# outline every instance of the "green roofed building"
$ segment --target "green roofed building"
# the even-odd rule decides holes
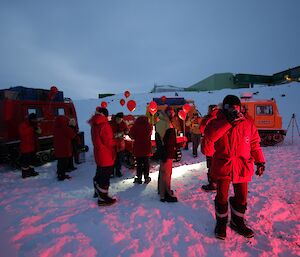
[[[252,87],[255,85],[266,85],[271,86],[283,84],[293,82],[300,82],[300,66],[299,66],[271,75],[241,74],[223,73],[215,74],[189,87],[185,88],[185,91],[209,91],[218,90],[226,88],[230,88],[234,89],[239,88],[247,88]]]
[[[231,73],[218,73],[220,74],[215,74],[185,89],[185,91],[209,91],[218,90],[226,88],[233,88],[249,87],[249,83],[242,84],[240,83],[235,83],[235,78],[233,74]]]
[[[102,93],[104,94],[98,94],[98,98],[100,99],[101,98],[105,98],[106,97],[116,95],[112,93],[104,93],[106,94]]]

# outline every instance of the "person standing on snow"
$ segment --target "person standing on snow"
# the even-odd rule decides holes
[[[205,129],[209,122],[216,118],[216,115],[218,111],[219,110],[217,105],[209,105],[208,109],[208,113],[203,118],[200,125],[200,132],[203,138],[205,130]],[[212,160],[212,156],[206,156],[206,163],[208,171],[207,172],[208,184],[206,185],[202,185],[202,189],[206,191],[213,191],[217,189],[217,186],[216,181],[212,175],[211,172],[211,168],[210,170]],[[202,144],[204,141],[202,140],[201,144],[201,148],[202,148]]]
[[[69,121],[69,125],[73,130],[76,134],[75,138],[72,141],[72,155],[69,160],[69,164],[68,168],[70,172],[71,172],[77,169],[78,168],[74,166],[74,160],[76,164],[79,164],[79,154],[80,138],[78,134],[78,127],[74,118],[71,118]]]
[[[183,149],[185,150],[189,150],[189,146],[188,145],[190,141],[191,143],[191,138],[190,125],[191,127],[190,115],[191,114],[187,113],[187,117],[185,121],[183,121],[183,126],[185,126],[185,135],[187,139],[186,143],[185,144]]]
[[[69,172],[69,168],[70,158],[72,157],[73,151],[72,144],[72,140],[76,137],[76,133],[70,126],[68,117],[61,115],[60,115],[56,117],[54,125],[54,154],[57,159],[57,178],[60,182],[66,179],[71,179],[71,177],[65,173]]]
[[[234,192],[234,197],[229,198],[231,210],[231,218],[230,227],[234,230],[245,237],[250,238],[254,236],[253,231],[245,225],[244,216],[247,205],[248,183],[251,179],[254,172],[254,162],[257,166],[256,175],[261,176],[265,169],[265,160],[264,155],[260,146],[260,137],[256,128],[253,122],[244,117],[241,111],[241,103],[238,97],[233,95],[228,95],[224,98],[222,109],[217,114],[217,118],[211,121],[206,127],[203,140],[204,140],[202,151],[206,156],[212,156],[212,162],[211,171],[217,180],[217,193],[215,199],[215,209],[216,217],[215,236],[220,239],[225,239],[228,216],[228,193],[230,184],[232,181]]]
[[[117,154],[114,168],[115,170],[115,175],[118,177],[122,177],[123,175],[121,172],[121,170],[123,159],[124,154],[125,146],[124,136],[128,134],[129,130],[124,120],[123,119],[124,115],[123,112],[118,112],[113,118],[110,123],[114,134],[114,139],[115,137],[117,144],[116,146]]]
[[[93,181],[96,197],[98,197],[98,205],[101,206],[110,205],[115,203],[116,199],[109,196],[108,195],[109,188],[110,184],[110,177],[114,169],[114,165],[116,157],[116,142],[114,138],[112,129],[108,121],[108,110],[105,108],[97,107],[95,115],[89,120],[91,127],[91,135],[92,141],[94,148],[94,156],[97,167],[95,176],[93,179]]]
[[[39,175],[39,173],[34,170],[34,161],[38,143],[38,135],[41,134],[41,130],[38,126],[37,118],[36,114],[32,113],[31,113],[25,121],[20,124],[19,128],[20,142],[21,160],[22,178],[25,178]]]
[[[142,184],[142,177],[144,174],[144,183],[147,184],[152,180],[149,176],[149,157],[152,152],[151,137],[152,131],[152,127],[148,120],[147,116],[139,116],[136,120],[130,130],[129,133],[130,138],[134,139],[133,148],[133,153],[136,158],[137,165],[136,172],[137,170],[136,177],[135,176],[134,183]]]
[[[192,145],[192,153],[194,158],[196,158],[198,155],[198,147],[200,143],[201,139],[201,135],[199,127],[201,122],[201,116],[200,118],[198,112],[194,112],[192,118],[191,117],[190,129]]]
[[[160,164],[158,180],[158,191],[160,195],[160,201],[165,202],[165,201],[170,202],[176,202],[178,201],[177,197],[173,195],[173,191],[171,189],[171,180],[173,159],[175,158],[176,154],[176,134],[175,129],[171,122],[171,121],[175,114],[173,107],[168,106],[164,112],[159,112],[159,120],[156,124],[156,131],[155,138],[157,149],[159,153],[160,159]]]

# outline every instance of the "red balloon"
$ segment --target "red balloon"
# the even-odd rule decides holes
[[[124,99],[120,99],[120,105],[123,106],[124,106],[125,102],[125,100]]]
[[[183,120],[187,119],[186,118],[186,114],[187,115],[185,111],[184,110],[180,110],[178,113],[179,118]]]
[[[162,102],[165,103],[167,98],[166,96],[162,96],[161,99]]]
[[[129,91],[125,91],[124,94],[124,95],[127,99],[130,95],[130,92]]]
[[[50,91],[54,94],[56,94],[58,91],[57,87],[55,86],[51,86]]]
[[[133,112],[135,110],[136,106],[136,102],[133,100],[129,100],[127,103],[127,107],[129,111]]]
[[[151,101],[149,104],[149,110],[157,110],[157,103],[155,101]]]
[[[157,111],[157,103],[155,101],[151,101],[149,104],[149,105],[148,109],[151,114],[154,115]]]
[[[183,110],[186,114],[187,113],[190,111],[191,106],[187,103],[183,105]]]
[[[107,102],[103,101],[101,103],[101,107],[103,108],[107,108],[107,104],[108,106]]]

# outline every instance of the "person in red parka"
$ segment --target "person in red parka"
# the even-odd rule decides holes
[[[69,120],[66,116],[60,115],[56,117],[54,125],[54,154],[57,159],[57,178],[60,182],[61,181],[72,178],[70,176],[65,173],[69,171],[68,166],[69,168],[69,161],[72,156],[73,149],[72,148],[72,140],[75,138],[76,134],[74,130],[69,126]]]
[[[69,125],[73,130],[76,134],[75,138],[72,141],[72,151],[73,149],[72,155],[69,160],[69,164],[68,168],[70,172],[71,172],[77,169],[78,168],[74,166],[74,160],[76,164],[80,164],[79,159],[79,152],[81,141],[78,132],[79,131],[78,127],[74,118],[71,118],[69,122]]]
[[[149,157],[152,152],[151,137],[152,131],[152,127],[148,120],[147,116],[139,116],[132,127],[129,132],[129,136],[134,139],[133,148],[133,153],[136,158],[137,164],[137,174],[134,180],[134,183],[142,184],[142,177],[144,174],[144,183],[148,184],[152,180],[149,176]]]
[[[114,168],[114,172],[117,177],[121,177],[124,175],[121,173],[121,169],[124,156],[125,145],[124,136],[128,134],[129,130],[127,125],[123,119],[124,115],[123,112],[119,112],[114,116],[112,117],[111,124],[110,122],[114,134],[114,138],[115,138],[117,143],[116,148],[117,154]]]
[[[116,202],[116,199],[112,198],[108,196],[108,192],[110,184],[110,177],[114,169],[114,165],[116,157],[116,141],[115,141],[112,129],[108,121],[108,110],[105,108],[97,107],[95,115],[89,120],[91,127],[91,135],[92,141],[94,148],[94,156],[97,167],[95,176],[93,179],[94,188],[96,197],[98,197],[98,206],[110,205]]]
[[[216,118],[216,117],[218,110],[219,110],[217,105],[209,105],[207,115],[204,116],[200,124],[200,132],[203,138],[205,129],[209,122]],[[212,158],[211,156],[206,156],[206,163],[208,171],[207,172],[208,184],[206,185],[202,185],[202,189],[208,192],[216,190],[217,186],[216,185],[216,181],[212,175],[211,172],[211,168],[210,170]],[[204,140],[202,140],[201,145],[203,141]]]
[[[22,178],[25,178],[39,175],[39,173],[34,170],[34,163],[35,155],[37,150],[38,142],[38,135],[41,134],[41,130],[38,126],[37,118],[36,114],[32,113],[31,113],[25,121],[21,123],[19,127],[20,143],[21,160]]]
[[[244,216],[247,204],[248,184],[254,173],[254,162],[257,166],[256,175],[261,176],[265,169],[265,160],[264,155],[260,146],[260,137],[254,123],[246,118],[241,112],[241,103],[238,97],[232,95],[228,95],[224,98],[222,109],[217,114],[217,118],[211,121],[207,126],[204,133],[204,141],[202,151],[206,156],[212,156],[212,160],[211,171],[217,180],[217,193],[215,199],[215,207],[216,219],[215,236],[220,239],[226,239],[226,226],[228,218],[228,193],[230,184],[232,181],[234,192],[234,197],[229,198],[231,209],[231,220],[230,224],[231,228],[247,238],[253,237],[255,233],[244,223]]]

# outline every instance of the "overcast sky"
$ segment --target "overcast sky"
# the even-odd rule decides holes
[[[155,84],[188,87],[215,73],[232,72],[232,73],[271,74],[300,65],[300,14],[300,0],[146,0],[89,0],[83,1],[65,0],[0,0],[0,89],[18,85],[40,88],[50,88],[52,84],[64,91],[66,96],[76,99],[89,98],[97,98],[98,93],[119,93],[129,90],[133,92],[149,92]]]

